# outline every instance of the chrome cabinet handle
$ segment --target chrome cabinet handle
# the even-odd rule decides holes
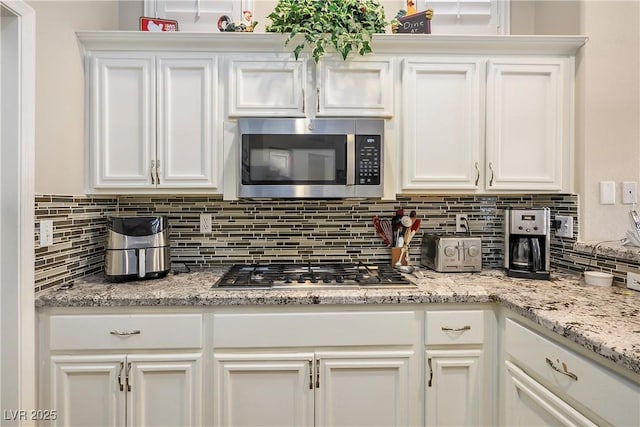
[[[316,383],[315,385],[316,389],[320,387],[320,360],[318,359],[316,359]]]
[[[493,186],[494,176],[494,174],[492,162],[490,162],[489,165],[489,169],[491,173],[491,176],[489,184],[490,187]]]
[[[578,379],[577,375],[572,372],[568,371],[565,363],[562,363],[562,369],[559,368],[551,359],[547,358],[545,358],[546,361],[549,366],[555,371],[567,376],[576,381],[578,381]]]
[[[154,173],[155,163],[152,159],[150,166],[150,175],[152,184],[155,185],[155,180]]]
[[[313,361],[311,360],[309,360],[309,389],[313,390],[314,386],[313,373],[314,375],[313,366]]]
[[[476,175],[475,182],[475,186],[477,186],[479,181],[480,175],[478,164],[478,162],[475,162],[475,167]]]
[[[467,325],[464,326],[460,328],[457,328],[441,327],[441,330],[444,331],[461,332],[466,331],[471,329],[471,326]]]
[[[428,387],[432,387],[433,374],[432,363],[432,359],[430,358],[426,361],[428,362],[429,372]]]
[[[127,391],[130,392],[131,390],[130,372],[131,368],[131,362],[128,362],[127,364],[126,377]]]
[[[141,330],[123,331],[115,330],[111,330],[110,333],[111,335],[124,336],[137,335],[141,334]]]
[[[306,102],[305,89],[302,89],[302,113],[306,113]]]
[[[319,113],[320,111],[320,88],[317,88],[316,91],[316,99],[317,103],[316,103],[317,108],[316,112]]]
[[[156,163],[155,174],[156,172],[156,182],[159,186],[160,182],[160,178],[159,174],[160,170],[160,160],[157,160]]]
[[[119,363],[120,367],[119,372],[117,378],[120,392],[124,390],[124,387],[122,381],[122,373],[124,369],[124,363],[122,362]]]

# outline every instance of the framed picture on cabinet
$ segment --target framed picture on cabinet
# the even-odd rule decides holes
[[[181,32],[219,32],[224,31],[229,23],[243,23],[248,19],[252,21],[254,0],[144,0],[144,15],[164,19],[175,20],[179,23]]]

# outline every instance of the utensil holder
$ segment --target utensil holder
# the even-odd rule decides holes
[[[391,266],[394,267],[400,258],[400,257],[402,253],[402,248],[400,247],[392,247],[391,250]],[[400,264],[405,266],[408,265],[407,256],[408,258],[408,252],[409,251],[405,252],[402,260],[400,260]]]

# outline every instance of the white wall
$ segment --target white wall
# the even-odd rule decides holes
[[[37,19],[36,44],[36,172],[35,193],[75,195],[84,193],[84,164],[85,160],[84,113],[84,73],[82,59],[76,37],[75,32],[85,30],[118,30],[118,0],[102,1],[59,1],[43,0],[26,2],[35,10]]]
[[[625,0],[519,0],[512,3],[512,34],[585,34],[590,38],[578,57],[576,129],[576,162],[575,189],[580,194],[581,214],[581,240],[600,240],[621,238],[628,226],[629,206],[620,204],[620,181],[640,181],[640,2]],[[137,20],[142,11],[142,0],[124,0],[119,8],[117,1],[30,1],[38,16],[37,45],[37,109],[36,158],[37,162],[36,193],[84,194],[84,85],[82,63],[74,32],[82,30],[136,29]],[[618,185],[616,206],[598,205],[598,184],[599,180],[615,180]],[[261,23],[256,31],[263,31],[268,22],[266,17],[277,4],[277,0],[255,0],[254,17]],[[405,4],[404,0],[382,0],[388,20]]]
[[[629,218],[630,205],[621,205],[621,181],[640,181],[640,1],[601,1],[589,0],[582,4],[580,22],[582,32],[590,37],[581,53],[577,84],[578,97],[576,162],[577,166],[576,189],[580,195],[581,225],[582,229],[581,240],[598,241],[622,238],[630,225]],[[599,205],[599,183],[602,179],[616,182],[616,205]]]

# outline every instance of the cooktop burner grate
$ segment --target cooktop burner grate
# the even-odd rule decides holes
[[[224,288],[298,288],[333,287],[411,287],[415,285],[390,266],[382,264],[346,263],[336,264],[254,264],[250,265],[240,264],[233,265],[217,282],[213,287]]]

